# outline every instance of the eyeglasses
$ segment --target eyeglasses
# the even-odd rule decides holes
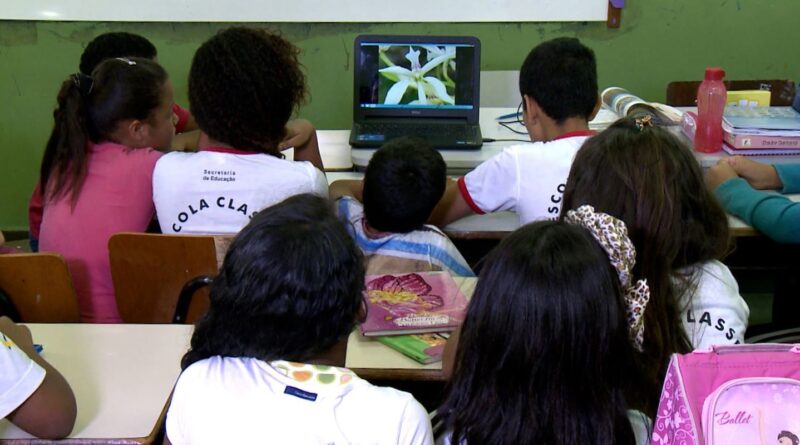
[[[516,124],[525,126],[522,119],[523,111],[523,102],[520,102],[519,106],[518,106],[516,115],[516,119],[509,120],[503,121],[498,121],[498,124],[512,132],[516,134],[524,135],[528,135],[527,129],[523,131],[513,128],[512,125]]]

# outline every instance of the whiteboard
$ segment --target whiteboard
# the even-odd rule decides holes
[[[516,22],[539,21],[606,21],[608,1],[604,0],[2,0],[0,19],[13,20],[176,22]]]

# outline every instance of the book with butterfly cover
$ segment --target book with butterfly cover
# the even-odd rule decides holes
[[[417,273],[390,275],[367,276],[364,297],[367,307],[367,318],[361,325],[361,333],[366,336],[377,336],[415,334],[434,332],[447,332],[455,330],[463,321],[467,306],[467,300],[454,280],[447,272],[421,272]]]

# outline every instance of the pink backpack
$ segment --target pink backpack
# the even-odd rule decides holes
[[[656,418],[653,426],[652,445],[707,445],[730,444],[775,445],[798,445],[800,434],[800,344],[747,344],[727,346],[716,346],[704,351],[673,355],[666,375]]]

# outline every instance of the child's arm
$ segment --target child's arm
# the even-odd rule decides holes
[[[796,203],[781,195],[754,190],[745,179],[738,178],[735,170],[724,160],[709,169],[706,175],[706,180],[709,187],[715,194],[726,211],[742,219],[747,223],[774,240],[785,243],[800,243],[800,232],[795,229],[800,218],[800,203]]]
[[[199,127],[193,115],[189,114],[188,119],[187,119],[185,124],[182,129],[181,134],[188,132],[192,132],[199,131]]]
[[[363,190],[362,181],[358,180],[346,179],[338,180],[330,184],[329,191],[330,200],[334,201],[343,196],[350,196],[359,201],[363,201]]]
[[[428,222],[439,227],[443,227],[454,221],[475,213],[468,204],[460,192],[456,181],[449,179],[444,194],[430,216]]]
[[[13,341],[24,353],[45,370],[45,376],[43,381],[32,395],[14,411],[7,416],[10,421],[22,429],[40,438],[53,439],[65,437],[71,432],[75,422],[77,411],[75,397],[69,385],[62,375],[36,352],[33,345],[31,334],[27,327],[16,324],[6,317],[0,317],[0,331]]]
[[[305,119],[296,119],[286,123],[286,138],[279,144],[279,149],[284,150],[294,146],[294,161],[308,161],[318,169],[324,172],[324,168],[319,149],[316,131],[311,122]]]
[[[174,135],[171,147],[172,151],[197,151],[200,135],[200,130],[189,131]]]

